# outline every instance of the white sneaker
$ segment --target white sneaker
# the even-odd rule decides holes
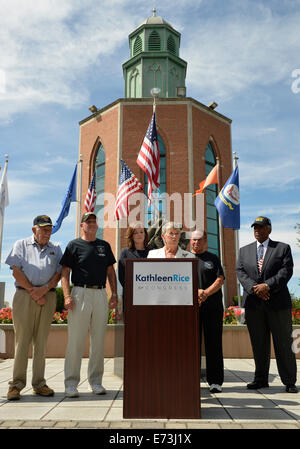
[[[106,394],[106,390],[101,384],[97,384],[92,386],[92,390],[94,394],[101,395]]]
[[[218,384],[211,384],[209,389],[210,391],[210,392],[214,393],[218,393],[222,392],[222,387]]]
[[[74,398],[79,396],[79,395],[78,391],[76,387],[67,387],[65,391],[65,397],[70,398]]]

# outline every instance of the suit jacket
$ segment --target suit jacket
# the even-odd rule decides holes
[[[245,246],[240,249],[236,270],[237,276],[244,289],[243,300],[243,305],[247,308],[255,308],[262,300],[252,292],[253,286],[260,283],[266,283],[270,288],[270,299],[265,303],[270,307],[277,309],[291,308],[291,299],[287,284],[293,273],[293,261],[290,246],[284,243],[270,240],[265,255],[261,273],[260,275],[257,266],[257,242]]]
[[[164,247],[158,249],[152,250],[149,251],[148,258],[165,258],[165,252]],[[189,251],[184,250],[178,246],[178,248],[175,258],[194,258],[196,257],[193,253],[187,252]]]

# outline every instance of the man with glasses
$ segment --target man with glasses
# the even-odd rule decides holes
[[[52,222],[49,216],[41,215],[34,219],[32,228],[33,234],[32,236],[16,242],[6,261],[12,270],[15,281],[16,290],[13,300],[13,320],[15,336],[15,355],[13,373],[13,380],[9,382],[10,386],[7,395],[8,400],[20,400],[20,392],[26,385],[26,376],[28,360],[29,345],[33,342],[32,383],[34,393],[43,396],[52,396],[55,392],[46,385],[44,376],[45,368],[45,349],[50,327],[56,307],[56,292],[55,288],[61,277],[61,270],[60,261],[62,253],[58,244],[50,242],[50,238],[52,231]]]
[[[215,393],[221,393],[224,379],[224,368],[222,346],[223,316],[222,287],[225,278],[222,266],[218,257],[214,254],[207,251],[207,233],[203,230],[197,230],[191,233],[190,248],[192,252],[199,260],[198,268],[199,288],[198,293],[199,307],[199,324],[200,346],[201,349],[202,329],[204,336],[206,363],[206,378],[209,385],[210,392]]]

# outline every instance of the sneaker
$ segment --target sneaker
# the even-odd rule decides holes
[[[94,394],[101,395],[106,394],[106,389],[100,384],[96,385],[94,385],[92,386],[92,390]]]
[[[19,400],[20,398],[20,391],[16,388],[18,387],[9,387],[9,389],[7,395],[7,399],[10,400]]]
[[[222,387],[218,384],[211,384],[209,389],[211,393],[221,393],[222,391]]]
[[[79,395],[78,391],[76,387],[67,387],[65,391],[65,397],[70,398],[74,398],[79,396]]]
[[[33,390],[35,394],[47,397],[55,395],[54,394],[54,390],[50,388],[46,385],[44,385],[38,388],[33,388]]]

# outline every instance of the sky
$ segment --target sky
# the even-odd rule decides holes
[[[78,157],[79,129],[78,122],[90,114],[89,107],[93,104],[101,108],[124,96],[124,84],[122,65],[129,57],[128,35],[152,14],[153,8],[181,34],[180,57],[188,62],[186,82],[187,95],[207,105],[212,101],[218,102],[217,111],[232,119],[232,150],[239,157],[241,227],[239,234],[240,247],[253,241],[251,223],[259,214],[271,218],[273,227],[271,238],[291,244],[294,260],[294,274],[289,284],[290,292],[300,297],[300,248],[297,244],[296,223],[300,222],[300,200],[299,196],[300,174],[300,0],[169,0],[157,2],[152,5],[147,0],[102,0],[98,2],[90,0],[43,0],[38,2],[31,0],[0,0],[0,166],[4,169],[5,155],[8,154],[8,172],[9,204],[5,210],[1,260],[0,281],[6,283],[4,300],[11,304],[14,290],[11,272],[5,261],[15,241],[31,235],[33,217],[47,213],[55,223]],[[76,204],[72,203],[69,215],[53,238],[64,250],[68,241],[75,237]]]

